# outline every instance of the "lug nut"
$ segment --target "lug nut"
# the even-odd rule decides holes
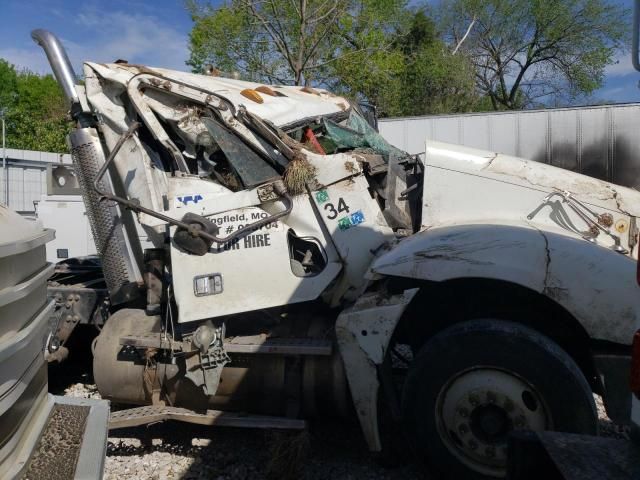
[[[467,417],[468,415],[468,410],[465,408],[459,408],[458,412],[461,417]]]
[[[466,424],[463,424],[459,425],[458,429],[461,434],[466,434],[469,430],[468,426]]]
[[[471,450],[476,450],[478,446],[478,445],[474,440],[470,440],[468,443],[469,448],[473,449]]]
[[[495,449],[492,447],[486,447],[485,450],[485,455],[490,458],[496,457],[495,456]]]
[[[491,404],[495,403],[496,399],[496,396],[494,392],[487,392],[486,397],[487,397],[487,401]]]
[[[471,405],[475,407],[479,405],[479,401],[478,397],[474,394],[470,394],[472,395],[469,395],[469,401]]]

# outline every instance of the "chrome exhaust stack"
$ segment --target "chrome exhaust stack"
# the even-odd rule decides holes
[[[100,134],[96,126],[95,118],[90,111],[83,112],[80,98],[76,89],[76,76],[66,52],[58,38],[52,33],[43,29],[36,29],[31,32],[32,37],[44,50],[57,81],[61,87],[68,103],[72,118],[77,121],[76,127],[69,135],[68,140],[75,172],[80,184],[85,207],[98,253],[101,257],[104,276],[112,305],[122,304],[136,300],[141,294],[142,278],[136,257],[130,245],[122,212],[118,206],[101,201],[100,195],[94,191],[93,186],[97,173],[105,162],[105,154]],[[110,175],[101,181],[101,188],[109,192],[114,192],[113,182]]]
[[[45,52],[56,79],[60,85],[68,102],[70,107],[81,103],[75,88],[76,80],[76,76],[71,63],[64,48],[58,38],[52,33],[43,29],[36,29],[31,32],[32,39],[43,48]]]

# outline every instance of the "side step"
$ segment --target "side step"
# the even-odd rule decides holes
[[[229,353],[256,354],[301,355],[327,356],[332,354],[333,344],[331,340],[311,338],[266,338],[258,337],[234,337],[225,341],[224,348]],[[128,335],[120,338],[120,345],[138,348],[150,348],[171,349],[175,351],[183,350],[182,342],[173,341],[169,338],[163,338],[159,332],[138,335]]]
[[[189,409],[158,405],[153,406],[144,406],[110,413],[109,430],[138,426],[162,421],[171,420],[202,425],[247,428],[297,430],[305,430],[307,421],[282,417],[252,415],[214,410],[208,410],[204,413],[197,413]]]
[[[71,480],[102,479],[107,443],[107,422],[109,414],[109,406],[108,401],[54,396],[47,395],[46,404],[31,421],[37,424],[39,415],[46,415],[46,420],[35,428],[32,434],[38,435],[37,443],[33,445],[31,458],[23,464],[23,471],[13,478],[32,479],[48,479]],[[16,462],[13,468],[17,468],[22,462]]]

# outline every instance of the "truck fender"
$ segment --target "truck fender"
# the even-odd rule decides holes
[[[343,311],[338,317],[335,328],[338,346],[343,362],[352,398],[367,445],[371,451],[380,451],[382,447],[378,427],[378,416],[377,409],[379,385],[377,367],[383,363],[391,337],[403,313],[417,292],[418,288],[405,291],[401,294],[387,297],[377,292],[363,295],[353,306]]]
[[[628,256],[561,231],[541,230],[528,223],[504,225],[466,224],[427,229],[404,240],[374,261],[371,269],[372,277],[389,276],[410,278],[440,282],[465,278],[491,279],[514,283],[535,291],[551,299],[570,313],[583,327],[591,338],[629,345],[638,324],[640,311],[640,293],[635,279],[637,262]]]

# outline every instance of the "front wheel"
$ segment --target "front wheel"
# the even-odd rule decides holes
[[[577,365],[557,344],[533,330],[515,323],[495,320],[475,320],[456,325],[435,336],[422,347],[411,366],[403,391],[402,407],[405,426],[418,454],[450,478],[505,477],[507,458],[507,438],[513,430],[551,430],[587,434],[597,434],[597,412],[590,387]]]

